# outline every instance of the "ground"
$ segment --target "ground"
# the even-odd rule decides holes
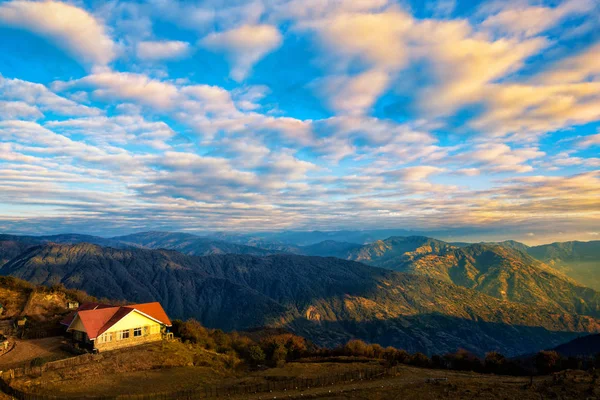
[[[46,361],[50,361],[68,357],[72,357],[72,355],[61,350],[60,347],[63,337],[51,337],[49,338],[30,340],[9,339],[16,343],[15,347],[10,351],[0,357],[0,370],[5,370],[25,366],[33,359],[40,358]]]
[[[381,367],[377,361],[339,360],[335,362],[296,362],[286,364],[282,367],[251,371],[243,368],[232,368],[236,361],[226,356],[175,341],[150,344],[130,349],[103,353],[101,360],[58,370],[45,372],[42,377],[27,377],[12,381],[15,386],[28,392],[50,394],[78,399],[91,393],[95,395],[142,394],[217,386],[245,385],[292,381],[305,378],[329,377],[354,371]],[[353,399],[376,400],[411,399],[493,399],[522,400],[547,398],[574,399],[600,399],[600,388],[592,374],[579,371],[570,371],[552,376],[536,377],[530,385],[530,378],[488,375],[465,372],[426,369],[401,365],[393,376],[371,380],[358,380],[314,388],[228,396],[232,399],[307,399]],[[39,340],[37,346],[31,343],[28,348],[22,347],[31,356],[40,354],[40,347],[48,351],[54,346],[47,339],[42,347]]]

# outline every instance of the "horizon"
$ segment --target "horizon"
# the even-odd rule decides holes
[[[385,231],[392,231],[395,229],[367,230],[335,230],[327,231],[319,230],[307,231],[293,230],[271,231],[245,232],[205,231],[178,231],[156,230],[142,230],[123,233],[117,235],[70,232],[46,233],[28,233],[0,232],[0,235],[27,236],[36,237],[77,235],[97,237],[105,239],[113,239],[125,236],[147,233],[169,233],[176,234],[181,233],[194,235],[200,238],[208,238],[228,242],[228,239],[219,239],[216,235],[222,234],[241,237],[248,236],[248,237],[264,235],[275,235],[287,233],[303,234],[322,233],[326,234],[331,233],[340,233],[344,232],[355,233],[376,234]],[[466,243],[470,244],[487,243],[499,243],[511,241],[517,242],[525,245],[531,247],[555,244],[559,243],[572,242],[586,243],[593,242],[599,242],[600,239],[582,240],[571,240],[544,242],[529,240],[517,240],[513,238],[508,238],[491,240],[467,240],[470,236],[459,236],[455,237],[449,236],[439,235],[434,232],[429,236],[429,232],[417,231],[408,231],[397,229],[406,232],[406,234],[394,234],[389,236],[381,235],[381,238],[374,241],[385,240],[394,237],[425,237],[449,243]],[[335,241],[335,239],[326,239]],[[288,243],[293,244],[291,240]]]
[[[594,0],[453,0],[277,1],[251,0],[153,1],[78,2],[0,0],[0,203],[0,232],[47,235],[68,231],[108,237],[141,231],[204,232],[326,231],[390,229],[447,234],[433,237],[451,241],[518,241],[529,245],[600,240],[600,2]]]

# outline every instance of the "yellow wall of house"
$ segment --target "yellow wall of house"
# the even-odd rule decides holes
[[[153,320],[145,316],[134,311],[128,314],[106,331],[107,332],[117,332],[122,330],[138,328],[139,327],[149,326],[152,333],[160,333],[160,324]]]

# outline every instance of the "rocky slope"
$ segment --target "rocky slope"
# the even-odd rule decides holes
[[[48,245],[32,248],[0,269],[0,274],[16,276],[37,284],[62,283],[69,287],[82,289],[93,295],[139,302],[159,300],[173,318],[195,317],[207,326],[228,329],[241,329],[265,325],[286,327],[322,345],[335,345],[355,337],[382,344],[430,353],[450,351],[462,347],[480,353],[491,350],[499,350],[507,354],[516,354],[557,345],[583,333],[600,332],[600,321],[590,317],[557,312],[550,309],[502,301],[478,292],[426,277],[371,267],[355,262],[331,258],[279,255],[260,257],[245,255],[216,255],[197,257],[166,250],[124,249],[105,248],[88,244],[71,245]]]

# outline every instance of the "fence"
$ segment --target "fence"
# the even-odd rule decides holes
[[[385,368],[381,367],[373,367],[344,373],[334,374],[312,378],[296,378],[279,381],[231,385],[204,386],[200,388],[173,392],[155,393],[135,395],[101,396],[84,397],[90,400],[186,400],[205,399],[274,392],[300,392],[312,388],[326,387],[342,383],[347,383],[366,380],[372,380],[397,375],[398,367]],[[12,387],[4,380],[0,378],[0,389],[18,400],[73,400],[73,398],[27,393]]]
[[[17,368],[2,372],[0,379],[8,380],[25,376],[42,376],[43,372],[53,370],[75,366],[101,360],[104,356],[101,354],[86,354],[88,353],[82,355],[60,360],[49,362],[39,366],[34,366]]]
[[[37,328],[33,329],[29,328],[25,329],[21,335],[23,339],[40,339],[49,337],[60,336],[64,334],[65,329],[62,327],[48,327],[50,328],[42,329]]]

